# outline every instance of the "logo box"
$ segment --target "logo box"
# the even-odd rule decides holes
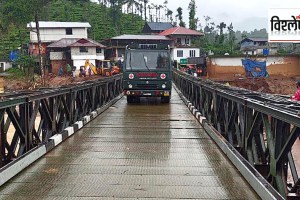
[[[271,8],[269,9],[268,18],[268,42],[272,43],[272,42],[276,43],[280,42],[293,43],[299,43],[300,41],[300,8]]]

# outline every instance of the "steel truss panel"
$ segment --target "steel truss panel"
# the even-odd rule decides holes
[[[33,91],[25,91],[2,95],[0,103],[0,167],[4,167],[10,162],[19,158],[29,151],[37,148],[43,144],[47,144],[50,138],[54,135],[62,132],[67,127],[82,119],[84,117],[102,106],[122,93],[122,75],[115,76],[73,85],[64,86],[60,88],[46,88]]]
[[[300,198],[299,194],[300,188],[300,181],[294,161],[292,153],[292,146],[299,137],[300,131],[300,119],[298,115],[300,108],[300,104],[290,100],[286,97],[260,93],[238,88],[227,86],[208,80],[197,78],[176,70],[173,70],[173,81],[183,94],[208,121],[225,139],[241,153],[241,155],[265,177],[280,194],[288,198]],[[292,177],[293,183],[288,183],[287,178],[289,170]]]

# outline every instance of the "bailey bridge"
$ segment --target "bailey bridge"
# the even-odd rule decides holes
[[[2,96],[0,104],[0,199],[18,199],[22,200],[45,199],[190,199],[299,199],[299,187],[298,166],[300,156],[297,150],[300,122],[299,114],[300,104],[290,101],[287,97],[265,94],[226,86],[207,80],[203,80],[174,70],[172,96],[169,104],[162,104],[158,99],[143,99],[137,104],[128,104],[122,93],[122,74],[116,76],[55,89],[48,88],[27,92],[21,92]]]

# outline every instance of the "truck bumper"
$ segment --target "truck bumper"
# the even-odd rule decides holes
[[[154,90],[156,91],[150,90],[124,90],[124,95],[131,96],[148,97],[164,97],[171,96],[171,90]]]

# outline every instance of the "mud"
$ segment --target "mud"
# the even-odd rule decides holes
[[[211,81],[212,80],[226,84],[226,83],[230,85],[255,91],[259,91],[259,92],[275,94],[288,95],[294,95],[297,89],[296,87],[296,83],[300,78],[300,77],[295,76],[293,77],[289,77],[277,75],[278,76],[273,76],[266,78],[246,78],[242,77],[230,78],[221,78],[223,79],[217,78],[211,78]]]
[[[74,78],[70,76],[56,76],[52,75],[54,76],[46,76],[45,79],[45,85],[43,86],[41,78],[37,76],[33,78],[35,79],[33,80],[28,80],[22,79],[18,80],[12,79],[6,79],[5,82],[4,86],[5,92],[11,92],[21,90],[33,90],[42,87],[51,87],[56,88],[61,86],[68,85],[77,84],[86,81],[104,78],[100,76],[94,76],[88,77],[90,76],[82,77],[76,77]]]

